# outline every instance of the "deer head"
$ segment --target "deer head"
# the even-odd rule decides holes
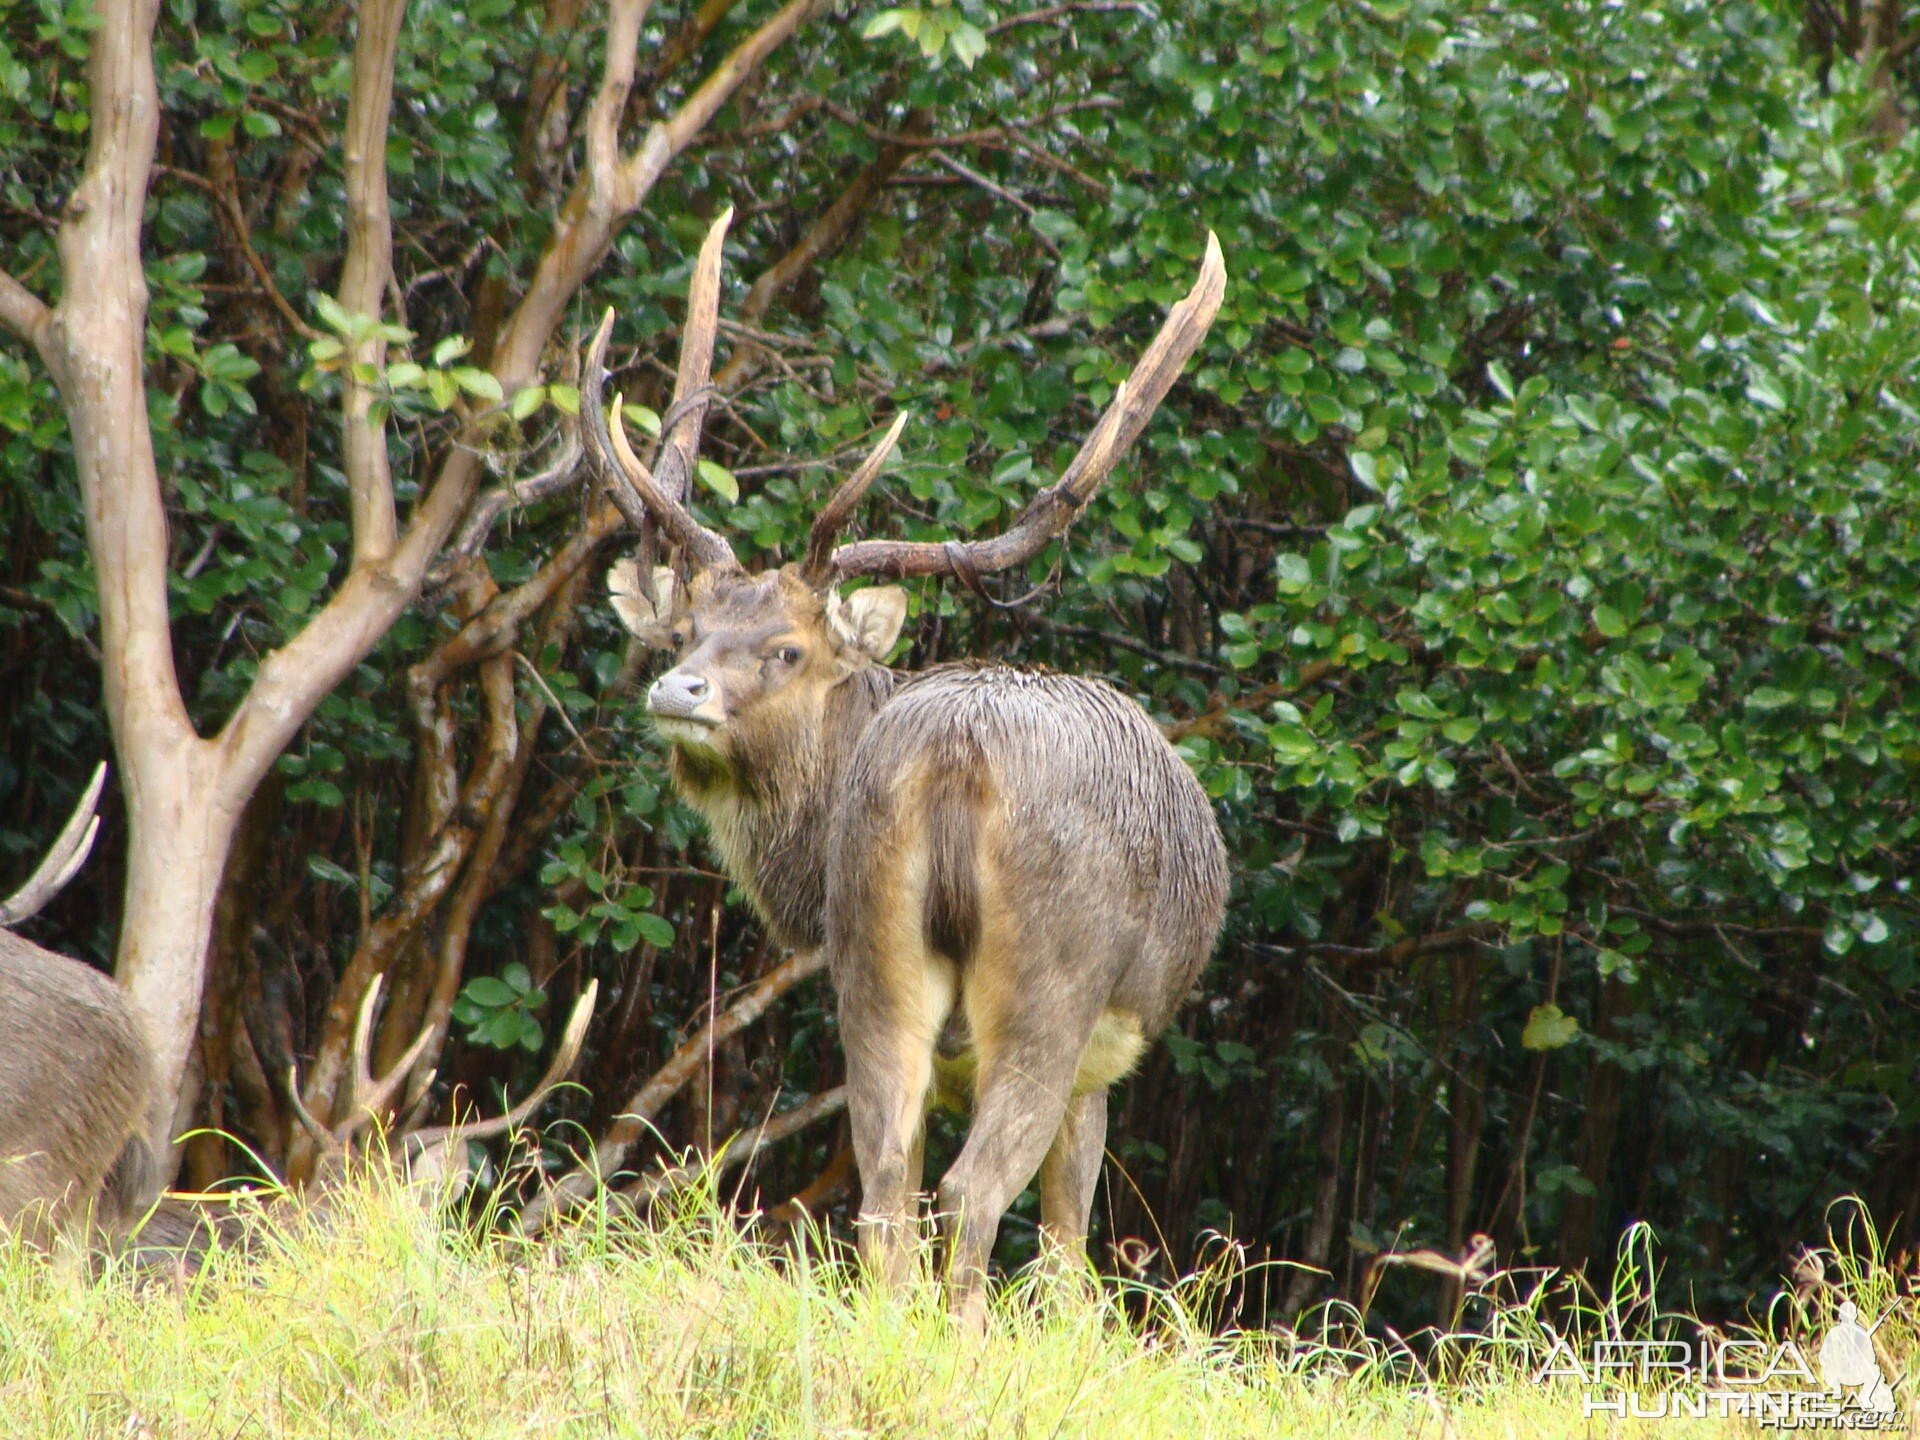
[[[827,695],[850,675],[887,656],[907,613],[904,593],[888,585],[842,591],[847,581],[949,575],[984,595],[979,577],[1024,563],[1069,526],[1146,424],[1208,327],[1224,296],[1225,270],[1218,242],[1210,233],[1199,278],[1173,310],[1058,481],[1037,494],[1007,532],[967,542],[835,541],[898,442],[909,416],[903,411],[816,516],[802,560],[755,575],[742,568],[725,538],[699,523],[685,503],[708,401],[719,288],[719,266],[730,210],[711,229],[696,263],[675,391],[652,467],[633,453],[620,419],[620,396],[608,407],[603,398],[604,359],[614,313],[608,311],[587,353],[584,402],[590,448],[613,498],[643,537],[643,554],[615,565],[608,578],[616,612],[642,643],[674,653],[676,662],[648,692],[648,709],[660,734],[675,747],[682,783],[739,774],[744,766],[779,765],[827,720]],[[655,529],[682,555],[692,578],[684,585],[645,553]]]

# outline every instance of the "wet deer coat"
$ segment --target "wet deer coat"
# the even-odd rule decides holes
[[[82,963],[42,948],[0,928],[0,1228],[18,1228],[38,1242],[79,1223],[113,1231],[138,1218],[157,1193],[159,1174],[142,1133],[151,1091],[151,1058],[146,1037],[122,993],[109,977]],[[21,890],[0,904],[0,927],[27,920],[53,897],[84,859],[95,833],[94,811],[105,776],[101,768],[40,868]]]
[[[836,990],[848,1071],[848,1109],[862,1185],[862,1250],[888,1276],[901,1272],[919,1187],[925,1110],[936,1079],[973,1094],[968,1140],[937,1191],[958,1309],[979,1316],[987,1257],[1004,1210],[1038,1172],[1045,1231],[1070,1250],[1084,1242],[1106,1132],[1106,1091],[1166,1024],[1212,950],[1228,890],[1225,850],[1205,795],[1139,705],[1098,681],[991,665],[946,667],[910,677],[883,668],[907,613],[904,592],[886,585],[841,592],[845,580],[950,574],[977,587],[979,574],[1023,563],[1065,529],[1144,425],[1216,313],[1225,285],[1220,251],[1210,236],[1199,282],[1176,306],[1069,466],[1002,535],[968,542],[833,541],[901,433],[903,415],[815,519],[804,561],[754,576],[684,505],[708,389],[723,217],[697,261],[670,425],[650,468],[633,454],[600,397],[610,315],[586,358],[583,416],[603,477],[646,534],[657,527],[685,559],[692,581],[625,561],[609,575],[616,610],[639,638],[676,655],[647,698],[679,792],[705,816],[725,866],[784,945],[824,949]]]

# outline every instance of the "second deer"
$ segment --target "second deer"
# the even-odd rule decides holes
[[[151,1092],[149,1047],[139,1021],[110,977],[90,966],[32,944],[6,929],[32,917],[63,887],[87,857],[97,831],[96,809],[105,776],[99,766],[66,826],[33,876],[0,906],[0,1227],[19,1229],[39,1244],[64,1231],[89,1227],[108,1234],[121,1230],[147,1208],[158,1188],[158,1170],[143,1134]]]

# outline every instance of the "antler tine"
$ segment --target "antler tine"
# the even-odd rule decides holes
[[[431,1144],[456,1134],[465,1139],[482,1139],[512,1131],[525,1121],[572,1069],[579,1057],[597,1000],[598,982],[596,978],[590,982],[575,1004],[553,1058],[541,1079],[522,1101],[500,1116],[488,1121],[422,1129],[412,1137],[418,1144]]]
[[[689,286],[688,305],[672,402],[665,420],[661,446],[655,463],[662,492],[679,503],[689,494],[705,416],[713,392],[710,377],[716,340],[724,241],[735,210],[728,205],[713,222],[699,252]]]
[[[352,1089],[348,1114],[330,1131],[334,1143],[344,1145],[366,1126],[384,1116],[408,1077],[433,1039],[436,1031],[431,1023],[425,1023],[391,1069],[377,1080],[371,1074],[369,1055],[374,1015],[385,977],[377,975],[371,981],[357,1011],[349,1058]]]
[[[300,1078],[297,1064],[289,1064],[285,1079],[287,1097],[298,1121],[323,1152],[334,1150],[340,1143],[328,1128],[314,1116],[300,1095]]]
[[[633,455],[618,414],[620,400],[617,396],[610,422],[604,399],[604,355],[615,312],[609,308],[589,348],[582,383],[582,416],[590,448],[609,494],[632,528],[644,535],[653,523],[700,568],[735,564],[731,548],[723,538],[706,529],[681,503],[662,492],[650,471]]]
[[[699,523],[684,503],[696,461],[703,422],[711,394],[710,374],[715,342],[724,240],[733,212],[730,206],[714,222],[700,250],[693,273],[675,388],[656,462],[657,476],[633,455],[618,414],[617,398],[610,424],[604,403],[604,359],[614,314],[609,308],[590,345],[582,379],[582,408],[591,449],[613,500],[632,527],[645,535],[649,516],[697,568],[729,567],[738,564],[727,540]]]
[[[88,784],[59,835],[25,884],[0,905],[0,927],[14,926],[37,914],[69,881],[86,860],[97,834],[99,820],[96,811],[108,771],[105,762],[97,764]]]
[[[960,544],[896,541],[864,541],[843,545],[833,552],[827,567],[832,580],[863,576],[904,577],[961,573],[956,566],[974,575],[1005,569],[1029,559],[1065,529],[1144,428],[1213,321],[1225,294],[1226,274],[1218,238],[1210,231],[1200,272],[1189,294],[1171,308],[1162,326],[1070,464],[1055,483],[1036,495],[1010,529],[999,535]]]
[[[828,576],[832,543],[884,466],[910,417],[910,412],[902,410],[872,452],[838,489],[812,523],[803,571],[809,580],[818,582]]]

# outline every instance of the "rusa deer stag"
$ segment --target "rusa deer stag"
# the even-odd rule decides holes
[[[907,611],[904,592],[887,586],[839,592],[853,578],[951,575],[977,590],[980,575],[1023,563],[1066,529],[1145,425],[1210,324],[1225,292],[1224,261],[1211,234],[1200,273],[1057,482],[1038,493],[1006,533],[968,542],[834,541],[899,437],[903,415],[816,517],[803,561],[752,575],[683,502],[699,443],[716,322],[723,216],[710,233],[695,268],[675,396],[652,469],[639,461],[600,397],[610,313],[589,349],[583,412],[601,477],[636,526],[650,519],[692,570],[683,590],[670,571],[622,561],[609,576],[616,611],[641,641],[677,653],[647,698],[677,789],[706,819],[725,866],[782,945],[824,949],[838,999],[854,1146],[863,1189],[861,1250],[887,1278],[903,1273],[922,1161],[925,1110],[934,1083],[971,1090],[974,1113],[965,1146],[938,1186],[938,1215],[950,1241],[950,1299],[966,1318],[983,1315],[986,1263],[1004,1210],[1039,1172],[1044,1230],[1057,1245],[1082,1252],[1108,1123],[1106,1092],[1163,1028],[1209,958],[1223,915],[1228,879],[1224,845],[1202,789],[1138,704],[1098,681],[994,665],[948,666],[915,676],[884,667]]]
[[[151,1086],[149,1046],[139,1023],[110,977],[78,961],[48,951],[11,934],[8,928],[31,918],[63,887],[86,859],[97,830],[96,806],[106,776],[101,765],[43,862],[22,888],[0,905],[0,1227],[15,1227],[37,1244],[79,1224],[116,1232],[144,1211],[157,1193],[158,1172],[142,1132]]]

